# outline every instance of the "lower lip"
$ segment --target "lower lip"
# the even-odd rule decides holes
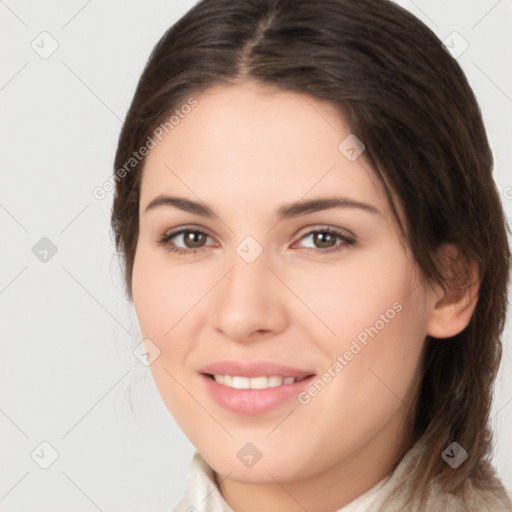
[[[292,384],[288,384],[264,389],[237,389],[226,386],[217,382],[213,379],[204,374],[200,375],[204,382],[208,391],[216,402],[226,409],[237,414],[254,415],[263,414],[283,404],[298,395],[304,388],[308,386],[314,377],[314,375]]]

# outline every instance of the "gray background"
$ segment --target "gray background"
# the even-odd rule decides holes
[[[169,510],[182,493],[187,468],[194,449],[164,407],[147,370],[131,352],[141,340],[134,312],[126,301],[110,235],[109,218],[112,194],[99,201],[91,193],[111,175],[118,134],[139,76],[154,44],[168,27],[196,2],[188,1],[55,0],[51,1],[0,0],[0,109],[2,148],[0,155],[0,217],[2,241],[0,256],[0,303],[2,318],[0,429],[0,511],[127,511]],[[458,1],[406,0],[398,2],[430,26],[443,41],[448,36],[454,51],[462,52],[465,40],[470,45],[458,58],[479,100],[495,156],[495,176],[510,223],[512,212],[511,136],[512,132],[512,72],[507,55],[512,47],[512,0]],[[495,465],[505,485],[512,490],[512,346],[507,325],[504,360],[496,388],[493,418],[496,434]],[[40,466],[51,463],[54,449],[59,457],[46,470]]]

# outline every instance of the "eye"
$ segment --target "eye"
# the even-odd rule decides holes
[[[187,254],[194,253],[203,249],[203,245],[202,245],[209,236],[203,231],[191,228],[185,228],[169,234],[165,234],[159,239],[158,243],[166,248],[166,250],[180,254]],[[171,240],[177,237],[179,240],[180,236],[183,242],[186,247],[179,247]]]
[[[347,236],[342,232],[333,228],[321,228],[323,229],[314,230],[307,233],[301,237],[301,241],[309,238],[313,244],[313,247],[306,247],[307,250],[312,250],[316,252],[327,253],[337,252],[355,243],[355,239]],[[342,242],[336,245],[336,240],[340,240]]]

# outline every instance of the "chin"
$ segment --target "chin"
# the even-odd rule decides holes
[[[221,478],[226,478],[229,474],[229,479],[241,482],[254,484],[273,483],[277,480],[281,482],[296,480],[308,476],[301,473],[301,469],[298,465],[294,457],[287,457],[282,451],[274,450],[272,455],[268,454],[263,451],[260,459],[255,462],[251,467],[247,467],[244,463],[240,461],[235,451],[233,451],[233,455],[228,455],[225,451],[221,454],[198,450],[208,463]],[[302,459],[301,464],[305,464]]]

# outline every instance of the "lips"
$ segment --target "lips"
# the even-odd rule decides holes
[[[315,376],[314,372],[266,361],[232,361],[226,360],[210,364],[200,370],[200,375],[205,391],[218,405],[231,412],[243,415],[262,415],[281,406],[288,405],[294,401],[302,390],[311,383]],[[254,389],[251,384],[258,383],[256,387],[261,389]],[[267,381],[264,386],[259,382],[263,380]],[[247,387],[247,381],[250,381],[251,385]]]

